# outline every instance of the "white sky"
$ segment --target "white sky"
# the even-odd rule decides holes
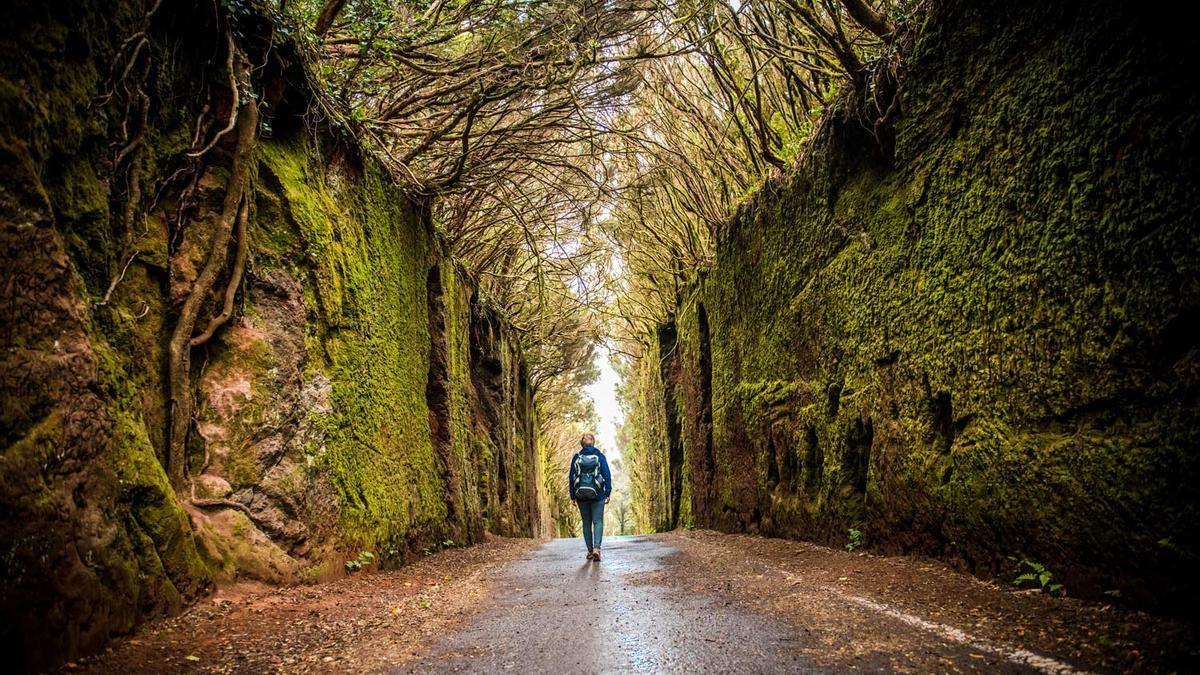
[[[619,379],[611,364],[607,347],[602,346],[596,351],[595,362],[601,373],[595,382],[587,386],[585,392],[593,401],[599,420],[599,426],[594,432],[597,438],[597,445],[605,454],[614,459],[620,457],[620,451],[616,443],[616,430],[623,420],[623,415],[617,400],[616,391]]]

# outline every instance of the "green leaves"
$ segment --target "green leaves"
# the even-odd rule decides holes
[[[346,570],[351,573],[371,565],[375,560],[375,554],[368,551],[362,551],[355,559],[347,560],[344,564]]]
[[[1014,578],[1012,584],[1019,586],[1028,584],[1052,595],[1058,595],[1064,593],[1064,585],[1053,581],[1053,575],[1043,564],[1033,561],[1023,559],[1020,564],[1028,570]]]
[[[852,528],[848,529],[848,540],[845,547],[847,551],[852,552],[863,545],[864,541],[863,533],[859,530]]]

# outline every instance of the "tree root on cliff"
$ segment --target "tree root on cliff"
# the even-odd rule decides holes
[[[242,511],[251,521],[257,523],[252,513],[247,506],[239,502],[223,498],[196,498],[195,493],[196,485],[192,480],[190,487],[189,503],[194,506],[202,508],[230,508]]]
[[[235,297],[243,276],[249,248],[247,230],[248,208],[248,198],[243,198],[237,221],[237,247],[234,263],[224,295],[224,303],[221,313],[212,319],[204,331],[190,340],[190,345],[194,347],[203,344],[209,340],[220,326],[226,323],[232,315]]]
[[[128,269],[137,257],[136,252],[128,256],[128,257],[119,274],[112,279],[103,297],[99,302],[95,303],[96,307],[106,306],[110,301],[112,296],[120,282],[123,280]]]
[[[137,256],[137,252],[127,253],[134,245],[134,227],[142,200],[141,181],[144,167],[142,150],[149,125],[150,99],[139,83],[136,89],[136,94],[139,104],[137,131],[132,139],[128,138],[127,119],[122,122],[122,140],[127,141],[112,161],[112,171],[117,171],[124,161],[129,157],[128,189],[121,215],[121,234],[123,242],[121,248],[121,258],[126,260],[118,274],[111,280],[102,299],[94,305],[99,307],[108,305],[119,283],[123,280],[128,269]],[[134,52],[121,78],[126,78],[136,62],[138,53]],[[148,59],[140,78],[144,83],[149,71]],[[125,109],[127,118],[129,109],[128,102]]]
[[[240,116],[240,96],[237,73],[234,65],[236,49],[234,45],[232,33],[226,33],[228,54],[226,65],[229,72],[229,85],[232,98],[228,121],[226,126],[217,132],[213,138],[201,149],[193,152],[189,152],[188,156],[193,158],[202,156],[214,147],[220,140],[224,136],[234,129]]]
[[[167,471],[173,485],[182,487],[186,477],[186,442],[192,423],[193,398],[191,380],[191,352],[195,327],[201,308],[226,265],[230,240],[249,193],[250,170],[257,137],[259,113],[257,103],[252,97],[232,113],[237,135],[231,169],[221,213],[213,233],[208,257],[185,300],[173,331],[168,350],[168,374],[170,405],[170,422],[166,457]],[[230,282],[240,281],[240,270]],[[236,87],[236,74],[230,78],[232,86]],[[229,42],[231,53],[235,51],[230,35]],[[246,70],[245,59],[238,59],[243,65],[242,70]],[[243,231],[241,240],[247,240]],[[243,268],[245,255],[241,256]]]
[[[232,500],[220,498],[211,498],[199,499],[193,496],[189,501],[191,505],[203,508],[233,508],[241,511],[253,522],[255,522],[251,511],[243,504]]]
[[[107,103],[116,93],[118,88],[124,84],[138,60],[143,50],[149,43],[147,36],[152,18],[163,4],[163,0],[155,0],[154,4],[144,13],[141,29],[125,39],[119,47],[110,67],[110,73],[105,85],[106,93],[97,101],[102,104]],[[119,76],[115,74],[122,61],[125,57],[126,51],[132,44],[133,48],[125,62],[124,68]]]
[[[190,486],[189,503],[194,506],[201,508],[231,508],[243,512],[249,520],[257,526],[258,521],[246,505],[236,501],[224,498],[197,498],[195,494],[196,488],[195,479],[189,481]],[[204,453],[203,465],[199,473],[204,475],[210,464],[210,453],[206,446]]]

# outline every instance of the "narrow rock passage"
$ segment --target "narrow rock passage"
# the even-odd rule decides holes
[[[678,563],[679,553],[666,538],[616,537],[605,539],[603,562],[586,562],[580,540],[558,539],[547,543],[533,555],[499,571],[493,582],[503,590],[472,624],[434,644],[428,655],[399,672],[500,672],[585,673],[608,672],[796,672],[810,669],[794,646],[799,638],[782,623],[760,616],[708,594],[700,594],[662,584],[655,576],[666,571],[684,573]]]

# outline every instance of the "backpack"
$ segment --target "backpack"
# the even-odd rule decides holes
[[[590,501],[598,499],[602,492],[604,484],[604,480],[600,472],[600,456],[592,454],[577,454],[575,462],[576,475],[575,484],[575,499],[582,501]]]

